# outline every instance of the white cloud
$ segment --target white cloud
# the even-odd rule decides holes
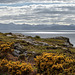
[[[67,25],[71,24],[75,24],[75,4],[39,4],[35,5],[37,4],[33,4],[31,5],[17,6],[0,6],[0,23],[10,23],[11,22],[20,24],[24,23],[31,24],[61,24],[65,25],[65,24]]]

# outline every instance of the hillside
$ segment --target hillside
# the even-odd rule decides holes
[[[2,74],[6,73],[7,75],[15,75],[13,71],[11,71],[12,67],[15,68],[16,70],[15,70],[16,75],[24,75],[26,73],[26,69],[23,74],[23,70],[21,70],[19,69],[21,72],[20,72],[21,74],[18,73],[18,74],[16,72],[18,70],[18,68],[16,69],[16,66],[13,66],[13,64],[15,65],[15,64],[18,64],[17,67],[20,67],[21,66],[22,67],[22,65],[25,65],[26,63],[30,63],[32,67],[31,69],[29,67],[28,70],[29,70],[26,75],[38,75],[39,74],[39,72],[37,71],[37,69],[40,71],[40,73],[42,73],[43,75],[48,75],[48,74],[44,74],[44,72],[43,71],[41,71],[41,67],[38,69],[38,65],[37,68],[33,64],[37,62],[34,61],[34,58],[36,58],[39,61],[40,59],[39,59],[40,57],[37,56],[41,56],[45,58],[46,56],[44,57],[44,55],[42,56],[42,54],[44,52],[48,53],[47,55],[50,55],[51,54],[51,56],[47,56],[51,58],[54,57],[54,54],[56,57],[58,56],[60,59],[59,62],[61,61],[62,58],[61,55],[63,55],[64,59],[63,60],[66,60],[64,61],[65,63],[63,64],[63,62],[61,64],[63,64],[63,68],[65,69],[63,71],[60,71],[58,72],[58,69],[56,74],[54,74],[51,72],[53,75],[57,75],[58,74],[59,75],[60,72],[62,72],[61,75],[63,75],[64,72],[63,71],[65,71],[66,72],[65,68],[67,69],[67,67],[64,68],[64,64],[66,65],[66,62],[72,65],[69,67],[72,68],[72,71],[71,72],[69,71],[69,72],[67,72],[67,75],[68,75],[68,73],[69,73],[69,75],[71,75],[71,74],[75,74],[74,68],[75,69],[74,65],[75,66],[75,63],[74,62],[75,62],[75,49],[72,44],[70,43],[69,38],[66,37],[55,37],[55,38],[41,38],[39,36],[31,37],[31,36],[26,36],[21,34],[18,34],[16,33],[14,34],[14,33],[0,33],[0,61],[2,62],[0,63],[0,68],[1,70],[0,70],[1,72],[0,72]],[[4,63],[4,62],[6,63],[6,61],[9,66],[7,66],[7,67],[4,65],[4,67],[6,67],[6,68],[3,68],[3,67],[1,63]],[[69,59],[71,61],[67,62],[67,59],[65,59],[65,58],[69,57]],[[11,73],[9,71],[7,72],[7,71],[3,71],[6,70],[8,68],[11,71]],[[34,67],[34,69],[32,73],[32,69]],[[43,58],[41,60],[45,60]],[[20,65],[19,63],[21,63],[22,65]],[[10,69],[10,65],[12,66]],[[54,59],[52,59],[55,62]],[[60,63],[57,63],[56,65]],[[28,73],[31,72],[30,74]],[[56,59],[56,61],[58,60]],[[28,66],[30,65],[28,64]],[[27,69],[27,67],[25,67]],[[64,75],[66,75],[66,73]],[[38,58],[35,57],[38,57]],[[49,54],[49,53],[51,53]],[[67,56],[65,57],[65,56]],[[74,59],[72,60],[72,59]],[[12,61],[12,63],[11,62]],[[17,61],[19,61],[17,62]],[[43,62],[45,62],[43,61]],[[12,63],[14,63],[12,64]],[[73,65],[73,67],[72,66]],[[53,69],[55,71],[55,70]],[[11,73],[13,73],[11,74]],[[70,59],[71,59],[71,60]],[[73,61],[74,60],[74,61]],[[11,63],[11,64],[10,64]]]
[[[0,22],[0,30],[75,30],[75,25],[68,25],[70,26],[66,25],[58,25],[54,24],[50,25],[36,25],[22,24],[16,24],[12,23],[6,24],[1,24]]]
[[[57,25],[53,26],[44,28],[46,30],[75,30],[75,26],[73,25],[68,25],[70,26],[64,25]]]

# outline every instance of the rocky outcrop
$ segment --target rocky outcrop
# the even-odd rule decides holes
[[[33,58],[37,56],[39,54],[34,51],[32,51],[28,52],[26,48],[23,49],[23,47],[31,45],[29,46],[38,46],[36,47],[41,46],[47,47],[46,48],[47,50],[54,49],[54,50],[59,49],[65,50],[63,51],[65,52],[69,52],[67,49],[67,48],[72,47],[74,46],[70,43],[70,42],[69,38],[63,37],[56,37],[51,39],[55,39],[64,40],[64,43],[62,47],[61,48],[60,43],[58,44],[53,45],[51,44],[46,43],[48,42],[36,41],[36,40],[32,38],[28,38],[25,36],[21,34],[22,35],[18,34],[16,35],[17,37],[16,41],[17,39],[17,41],[14,45],[14,50],[13,55],[18,57],[20,54],[24,54],[26,58],[27,56],[28,60],[30,57],[33,61]],[[19,40],[22,41],[20,42],[25,44],[21,45],[23,44],[20,44]],[[53,42],[54,44],[54,41]]]
[[[55,37],[54,39],[64,40],[65,41],[63,46],[69,47],[73,47],[73,44],[71,44],[69,38],[60,36],[61,37]]]
[[[36,41],[32,39],[25,39],[26,42],[28,42],[33,45],[38,46],[49,46],[49,44],[45,42]]]

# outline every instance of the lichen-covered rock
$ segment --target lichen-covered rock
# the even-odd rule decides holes
[[[65,41],[64,46],[69,47],[73,47],[73,44],[71,44],[69,38],[60,36],[61,37],[55,37],[54,39],[64,40]]]

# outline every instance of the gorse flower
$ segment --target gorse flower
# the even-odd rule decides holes
[[[0,52],[4,52],[2,53],[6,52],[5,53],[14,51],[13,46],[14,43],[12,42],[13,43],[7,42],[0,42]]]
[[[37,56],[35,59],[37,69],[38,67],[38,72],[39,72],[45,75],[57,75],[61,73],[64,73],[64,72],[67,73],[65,72],[71,70],[69,68],[73,69],[70,67],[75,66],[74,62],[75,64],[75,60],[65,56],[61,54],[60,55],[55,53],[44,53],[40,56]],[[67,74],[68,75],[68,72]],[[64,75],[65,75],[65,74],[64,74]]]
[[[26,75],[33,71],[33,69],[30,63],[28,64],[24,62],[21,63],[20,61],[12,62],[14,61],[9,61],[5,59],[4,58],[1,62],[0,60],[0,70],[4,71],[5,70],[12,75]]]

